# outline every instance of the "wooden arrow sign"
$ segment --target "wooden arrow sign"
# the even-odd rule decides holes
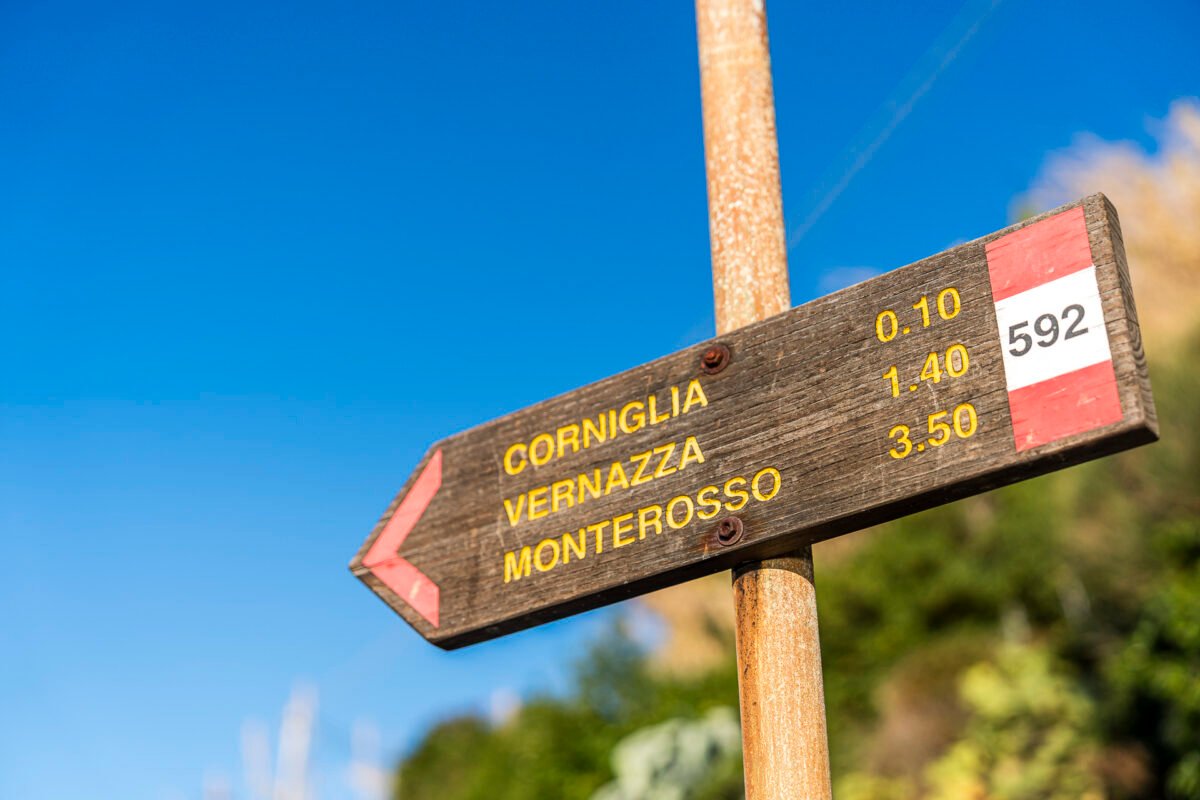
[[[461,433],[434,445],[350,564],[352,571],[424,636],[443,648],[463,646],[797,547],[1153,440],[1157,427],[1116,213],[1105,197],[1097,195],[788,311],[781,315]]]

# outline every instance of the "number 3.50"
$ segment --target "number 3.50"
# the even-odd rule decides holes
[[[1033,320],[1033,332],[1038,335],[1037,345],[1044,348],[1052,346],[1058,341],[1060,332],[1059,319],[1054,314],[1046,313]],[[1033,337],[1027,332],[1020,331],[1031,324],[1028,320],[1009,326],[1009,345],[1017,345],[1009,349],[1010,354],[1019,357],[1029,353],[1034,343]],[[1089,328],[1080,326],[1084,316],[1084,307],[1078,304],[1073,304],[1066,307],[1061,313],[1060,318],[1065,322],[1071,322],[1062,336],[1063,341],[1085,334]]]

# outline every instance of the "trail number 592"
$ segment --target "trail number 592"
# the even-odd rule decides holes
[[[1048,313],[1038,316],[1032,323],[1032,334],[1037,335],[1036,344],[1042,348],[1050,347],[1060,340],[1060,318],[1066,326],[1062,333],[1061,342],[1088,333],[1088,327],[1081,327],[1085,312],[1084,307],[1078,304],[1070,304],[1058,316]],[[1030,352],[1035,342],[1034,336],[1026,330],[1031,322],[1027,320],[1011,325],[1008,332],[1009,353],[1018,358]]]

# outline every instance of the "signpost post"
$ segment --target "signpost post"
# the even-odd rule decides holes
[[[449,650],[714,572],[734,568],[747,797],[830,797],[811,543],[1154,440],[1157,426],[1116,211],[1102,194],[1090,197],[790,310],[764,8],[753,0],[697,0],[718,338],[434,443],[351,562],[351,570],[426,639]]]
[[[765,7],[760,0],[696,0],[716,327],[719,336],[783,312],[791,306],[770,59]],[[832,796],[812,547],[806,543],[790,554],[738,564],[734,573],[735,628],[746,797],[753,800],[770,797],[827,800]]]

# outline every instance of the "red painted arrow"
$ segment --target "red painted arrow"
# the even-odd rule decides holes
[[[398,551],[439,490],[442,478],[442,452],[439,448],[434,454],[364,557],[362,564],[435,627],[439,627],[440,591],[437,585],[407,560],[399,556]]]

